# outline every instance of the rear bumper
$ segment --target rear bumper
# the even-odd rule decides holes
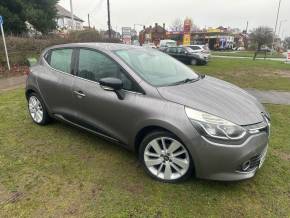
[[[195,156],[195,162],[196,176],[199,178],[214,180],[229,181],[236,181],[241,180],[248,179],[254,176],[258,170],[262,165],[266,156],[268,144],[268,133],[260,133],[258,134],[252,135],[244,142],[240,145],[226,145],[220,144],[213,142],[202,136],[200,141],[200,145],[193,156]],[[242,165],[249,160],[253,164],[250,168],[245,171],[242,170]]]

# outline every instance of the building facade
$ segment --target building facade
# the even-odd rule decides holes
[[[73,15],[74,25],[75,25],[73,29],[73,27],[72,18],[71,20],[71,15],[70,11],[67,10],[61,6],[57,4],[56,6],[57,12],[57,22],[58,30],[61,32],[65,32],[69,30],[83,30],[83,25],[84,21],[80,18],[75,15]]]
[[[154,43],[156,46],[160,44],[160,40],[162,40],[166,39],[166,33],[165,24],[163,24],[163,26],[158,25],[156,22],[154,27],[150,26],[146,28],[144,25],[142,32],[141,30],[139,33],[139,41],[141,45],[148,43]]]

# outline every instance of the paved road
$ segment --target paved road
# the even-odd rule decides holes
[[[220,58],[231,59],[251,59],[252,61],[253,57],[244,57],[228,56],[212,55],[212,57]],[[284,62],[286,61],[286,58],[266,58],[266,60],[270,60]],[[264,58],[256,58],[256,60],[264,60]],[[290,62],[289,63],[290,65]]]
[[[247,91],[254,96],[262,103],[280,104],[285,105],[290,105],[290,92],[276,91],[264,91],[253,89],[246,89],[246,91]],[[26,80],[26,76],[21,76],[17,77],[14,77],[6,79],[0,79],[0,91],[10,90],[25,86],[24,85]]]
[[[286,105],[290,105],[290,92],[276,91],[264,91],[253,89],[246,89],[247,93],[248,92],[257,98],[260,102],[265,103],[277,104]]]

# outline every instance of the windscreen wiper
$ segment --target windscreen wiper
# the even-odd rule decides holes
[[[170,85],[178,85],[182,84],[195,82],[199,80],[200,79],[192,79],[186,78],[186,79],[176,82]]]

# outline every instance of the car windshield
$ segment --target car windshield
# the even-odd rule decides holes
[[[192,53],[195,51],[193,49],[189,47],[185,47],[185,50],[186,48],[187,52]]]
[[[194,71],[185,65],[168,55],[162,52],[149,48],[137,48],[139,49],[119,50],[115,51],[115,54],[119,57],[128,65],[140,76],[149,83],[154,86],[166,86],[178,84],[179,82],[186,81],[191,81],[196,80],[200,77]]]

